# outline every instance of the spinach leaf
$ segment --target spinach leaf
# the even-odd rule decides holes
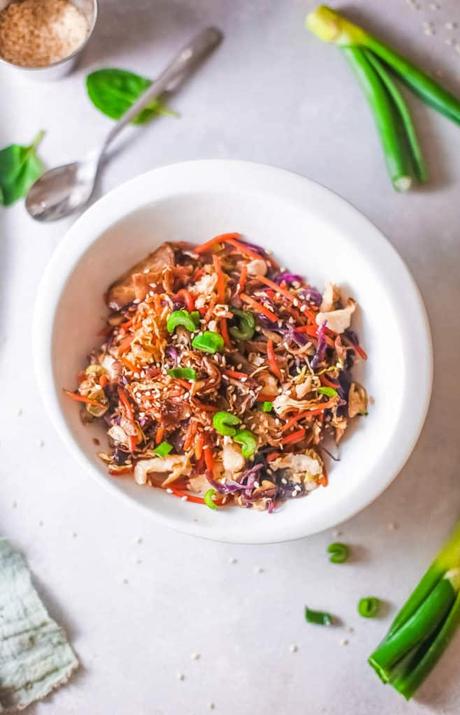
[[[24,197],[33,183],[40,177],[44,169],[43,163],[37,155],[36,150],[43,138],[45,132],[41,131],[37,135],[32,144],[28,146],[24,146],[16,144],[9,145],[0,151],[0,204],[7,206],[11,205],[19,199]]]
[[[94,106],[107,116],[113,119],[119,119],[147,89],[152,84],[152,80],[123,69],[100,69],[89,74],[86,78],[86,86],[88,95]],[[136,124],[143,124],[160,115],[175,115],[160,98],[152,101],[132,122]]]

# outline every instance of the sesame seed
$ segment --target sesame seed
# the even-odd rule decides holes
[[[298,652],[298,645],[296,644],[291,644],[289,647],[289,649],[291,653],[295,653]]]
[[[122,583],[125,585],[127,585],[129,582],[127,578],[123,578]]]
[[[185,679],[185,675],[182,673],[178,673],[177,675],[177,679],[180,681],[184,681]]]
[[[339,641],[339,645],[342,646],[347,646],[349,642],[348,639],[343,639]]]
[[[191,655],[191,660],[195,661],[199,660],[201,656],[200,653],[196,652],[193,652]]]
[[[167,488],[166,491],[169,494],[173,494],[173,490],[169,488]]]
[[[184,495],[185,496],[181,496],[181,501],[185,502],[188,501],[188,497]]]
[[[260,574],[264,573],[264,568],[260,566],[256,566],[254,570],[255,572]]]
[[[209,705],[209,709],[212,710],[216,709],[215,708],[215,705],[212,701]]]

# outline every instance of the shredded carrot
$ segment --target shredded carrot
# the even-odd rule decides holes
[[[318,339],[318,326],[312,326],[308,325],[306,326],[295,327],[295,331],[301,333],[306,333],[310,337]],[[324,339],[327,345],[333,348],[335,345],[334,340],[328,335],[324,333]]]
[[[128,320],[122,323],[117,327],[120,329],[128,330],[127,329],[133,324],[133,320],[131,319]]]
[[[160,423],[157,429],[155,437],[155,443],[158,445],[162,442],[164,437],[165,431],[165,427],[164,425]]]
[[[134,421],[134,415],[132,407],[129,401],[127,393],[123,387],[119,386],[118,389],[118,393],[120,401],[124,408],[127,417],[130,421]]]
[[[109,379],[107,375],[104,374],[99,377],[99,385],[103,388],[109,384]]]
[[[130,435],[129,438],[129,448],[131,452],[134,452],[136,448],[138,440],[137,439],[135,435]]]
[[[282,287],[273,281],[262,275],[257,276],[258,281],[268,286],[278,293],[283,295],[285,297],[292,303],[296,299],[294,295],[293,295],[286,289]]]
[[[217,285],[216,283],[217,291],[217,300],[219,304],[223,304],[225,301],[225,278],[224,274],[222,270],[221,261],[219,257],[214,254],[213,257],[213,263],[217,276]]]
[[[220,328],[223,339],[226,347],[231,347],[231,342],[228,330],[227,322],[227,318],[221,318],[220,321]]]
[[[248,270],[247,272],[247,264],[244,264],[242,269],[241,270],[240,278],[239,279],[237,289],[237,293],[240,293],[244,291],[246,286]]]
[[[123,476],[128,474],[132,474],[133,470],[133,466],[127,466],[123,468],[115,471],[112,471],[110,467],[108,469],[108,473],[112,476],[116,477],[119,476]]]
[[[284,445],[297,443],[303,439],[305,435],[305,430],[306,429],[302,428],[298,430],[297,430],[281,440],[281,444]]]
[[[237,379],[241,379],[246,378],[249,376],[245,373],[229,369],[224,369],[223,372],[226,375],[231,378]]]
[[[261,255],[247,246],[243,243],[236,240],[232,237],[229,236],[223,240],[223,242],[233,246],[235,248],[243,255],[245,255],[253,259],[261,260]]]
[[[119,355],[121,355],[129,351],[129,349],[133,341],[134,337],[133,335],[128,335],[127,337],[122,340],[118,347],[118,351]]]
[[[186,491],[173,488],[170,488],[173,495],[181,498],[185,497],[187,501],[200,504],[204,504],[205,503],[203,498],[193,495]]]
[[[262,391],[257,395],[256,400],[258,402],[272,401],[277,395],[277,393],[274,394],[272,393]]]
[[[328,477],[328,475],[326,469],[323,464],[323,473],[321,477],[317,480],[318,484],[324,487],[327,487],[329,482]]]
[[[225,242],[228,242],[229,239],[236,239],[241,237],[241,234],[237,233],[227,233],[218,235],[206,242],[194,248],[194,253],[200,254],[208,251],[212,249],[217,244]]]
[[[241,293],[240,296],[242,301],[246,303],[252,307],[256,311],[264,315],[272,322],[278,322],[278,317],[261,303],[260,303],[244,293]]]
[[[136,372],[137,369],[135,365],[130,360],[125,357],[121,356],[120,359],[120,360],[125,367],[127,367],[130,371],[135,372]]]
[[[338,382],[336,381],[331,380],[326,374],[322,374],[321,376],[320,374],[320,380],[322,384],[330,387],[336,390],[339,386]]]
[[[368,358],[367,354],[363,348],[348,338],[344,336],[342,336],[342,337],[351,348],[364,360],[367,360]]]
[[[206,467],[207,471],[209,472],[211,477],[213,477],[215,464],[212,449],[212,447],[208,445],[205,445],[203,450]]]
[[[183,299],[183,300],[188,311],[190,312],[194,311],[195,307],[195,299],[189,291],[183,288],[176,293],[175,298],[179,300]]]
[[[196,438],[195,443],[195,458],[197,462],[201,459],[203,451],[204,439],[203,433],[199,432]]]
[[[198,425],[195,420],[191,420],[187,429],[184,440],[184,450],[190,449],[192,442],[197,430]]]
[[[75,401],[87,404],[94,405],[98,405],[101,404],[97,401],[81,395],[77,393],[72,392],[68,390],[63,390],[64,393],[69,397]]]
[[[273,461],[279,457],[281,453],[279,451],[276,451],[269,453],[266,458],[267,462],[269,462],[269,463]]]
[[[300,420],[304,418],[310,418],[317,415],[321,414],[327,409],[329,409],[337,405],[337,398],[332,398],[329,400],[321,404],[321,403],[315,408],[310,410],[306,410],[299,412],[288,420],[282,428],[281,431],[283,433],[287,431],[296,423]]]
[[[271,373],[281,381],[283,379],[281,371],[277,362],[275,351],[274,352],[273,340],[269,339],[267,342],[267,353],[268,363]]]

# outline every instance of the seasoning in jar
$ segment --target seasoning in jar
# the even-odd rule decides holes
[[[5,7],[0,13],[0,57],[13,64],[31,68],[48,66],[68,57],[84,43],[89,31],[87,20],[81,11],[69,0],[16,0]]]

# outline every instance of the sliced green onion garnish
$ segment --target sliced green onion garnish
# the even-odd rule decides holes
[[[212,354],[222,350],[224,346],[224,341],[222,337],[219,333],[208,331],[199,334],[192,340],[192,346],[200,351]]]
[[[347,546],[342,543],[337,542],[331,544],[327,547],[327,551],[330,555],[329,561],[332,563],[339,564],[343,563],[348,560],[349,554],[349,550]]]
[[[211,509],[216,510],[219,508],[218,507],[214,500],[214,496],[217,494],[216,490],[212,488],[209,488],[205,493],[203,497],[205,504]]]
[[[178,378],[190,381],[196,381],[196,372],[193,368],[187,367],[177,367],[168,370],[168,375],[174,378]]]
[[[316,611],[309,608],[305,606],[305,620],[309,623],[325,626],[331,626],[333,622],[333,618],[330,614],[326,612]]]
[[[186,310],[178,310],[172,312],[168,318],[166,326],[169,333],[173,333],[177,327],[182,326],[190,332],[194,332],[197,328],[199,323],[199,313],[195,311],[191,313]]]
[[[235,415],[231,413],[223,411],[219,411],[213,415],[213,426],[216,431],[220,434],[226,436],[234,436],[237,432],[235,426],[240,424],[241,420]]]
[[[245,459],[249,459],[255,454],[257,447],[257,440],[254,434],[249,430],[240,430],[233,436],[233,440],[237,443],[242,445],[242,454]]]
[[[381,601],[376,597],[370,596],[360,599],[358,606],[358,612],[362,617],[367,618],[373,618],[377,616],[379,612],[381,605]]]
[[[262,411],[267,413],[272,411],[273,407],[273,403],[270,401],[264,401],[262,404]]]
[[[232,314],[238,318],[238,325],[229,327],[229,331],[232,336],[238,340],[245,341],[249,340],[253,337],[255,330],[255,319],[252,313],[248,311],[243,311],[235,308],[231,308]]]
[[[173,445],[172,445],[166,441],[162,441],[154,450],[155,454],[156,454],[161,457],[167,456],[173,449]]]
[[[319,387],[317,390],[318,393],[324,395],[328,397],[334,397],[338,396],[338,392],[335,388],[324,386],[326,387]]]

